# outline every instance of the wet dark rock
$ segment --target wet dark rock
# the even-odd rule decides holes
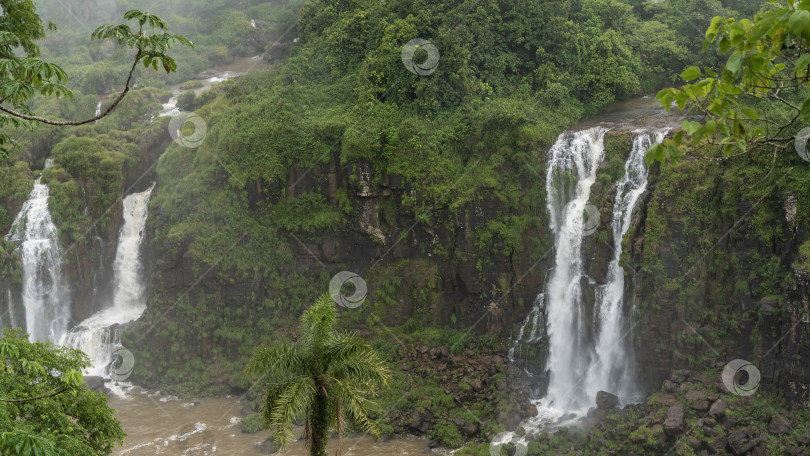
[[[673,394],[667,393],[658,393],[653,396],[664,405],[669,406],[673,405],[677,401],[677,397]]]
[[[703,431],[707,436],[714,437],[720,435],[720,432],[715,429],[711,426],[707,424],[706,424],[699,425]]]
[[[684,417],[684,406],[680,402],[668,408],[666,416],[663,426],[664,430],[667,435],[672,436],[679,434],[684,431],[685,426]]]
[[[420,412],[419,409],[414,409],[410,426],[413,430],[418,431],[423,433],[427,431],[430,427],[433,419],[433,414],[429,411]]]
[[[749,426],[730,433],[728,437],[728,445],[736,456],[743,455],[756,446],[765,436],[760,430],[753,426]]]
[[[767,429],[768,433],[776,435],[782,435],[790,433],[792,430],[791,424],[789,423],[787,419],[779,415],[774,415],[771,419]]]
[[[662,387],[662,391],[663,391],[667,393],[674,393],[678,391],[678,384],[668,379],[663,381]]]
[[[718,399],[718,400],[714,402],[711,406],[709,410],[709,416],[715,417],[718,416],[724,416],[727,408],[727,404],[726,401],[722,399]]]
[[[275,451],[275,447],[274,443],[272,439],[267,439],[256,445],[260,453],[265,454],[273,454]]]
[[[592,407],[588,410],[587,415],[588,418],[593,418],[599,420],[603,420],[608,414],[608,410]]]
[[[692,449],[697,450],[701,449],[702,445],[701,441],[696,437],[694,436],[689,436],[685,441],[686,445],[687,445],[692,448]]]
[[[94,376],[84,376],[84,382],[87,387],[92,391],[98,391],[104,387],[104,380],[102,377]]]
[[[598,391],[596,397],[596,404],[598,409],[607,410],[612,409],[618,406],[619,400],[617,396],[611,393],[603,391]]]
[[[694,410],[703,411],[708,410],[710,404],[706,392],[697,390],[693,390],[686,393],[685,397],[690,407]]]
[[[722,451],[724,452],[725,448],[727,447],[728,443],[727,436],[721,435],[712,440],[710,446],[714,452],[714,453],[718,453]]]
[[[112,392],[106,387],[104,378],[96,376],[84,376],[84,382],[88,389],[94,392],[99,392],[108,395]]]

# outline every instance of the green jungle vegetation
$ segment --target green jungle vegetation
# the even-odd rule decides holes
[[[167,74],[138,66],[131,91],[111,114],[98,122],[72,128],[2,124],[3,133],[18,143],[0,163],[0,232],[6,232],[39,174],[51,189],[50,207],[64,245],[88,246],[95,229],[109,229],[115,221],[108,208],[120,198],[127,171],[150,164],[149,150],[161,149],[156,171],[160,183],[151,203],[163,213],[154,241],[156,249],[173,249],[183,242],[200,265],[217,263],[230,280],[259,277],[280,290],[278,299],[255,304],[258,309],[278,309],[278,319],[244,327],[245,310],[214,309],[211,302],[181,302],[173,316],[186,322],[183,329],[173,323],[159,330],[175,342],[166,349],[189,363],[156,367],[168,372],[162,386],[184,394],[218,394],[223,388],[203,376],[210,367],[183,343],[186,331],[215,323],[214,342],[237,350],[239,357],[217,361],[224,378],[237,378],[256,345],[292,339],[286,330],[322,290],[308,276],[280,274],[293,257],[287,245],[293,235],[307,241],[338,233],[358,217],[344,190],[333,205],[318,191],[281,198],[288,170],[323,166],[335,158],[350,169],[371,163],[375,178],[396,173],[412,184],[413,194],[388,211],[424,214],[437,205],[447,210],[432,224],[447,224],[484,195],[494,194],[504,207],[501,217],[476,232],[479,264],[485,264],[495,245],[507,252],[519,247],[525,232],[544,229],[543,154],[561,131],[614,102],[646,93],[705,114],[649,158],[664,161],[657,183],[696,233],[732,219],[741,200],[766,202],[753,208],[753,222],[758,238],[777,240],[784,234],[774,222],[781,194],[798,194],[797,224],[809,222],[810,170],[787,145],[807,118],[807,54],[801,45],[786,56],[773,43],[808,42],[808,2],[687,0],[645,1],[629,0],[351,1],[168,0],[149,10],[164,19],[173,32],[189,38],[195,46],[171,48],[177,70]],[[35,12],[58,27],[36,37],[42,59],[62,67],[73,98],[35,97],[25,101],[31,113],[68,121],[88,118],[124,84],[133,58],[130,47],[88,39],[97,25],[118,22],[125,11],[151,6],[146,1],[122,1],[109,8],[92,8],[79,1],[41,1]],[[64,411],[58,396],[29,403],[48,412],[0,438],[0,447],[17,454],[51,454],[65,442],[93,447],[85,454],[106,454],[124,436],[114,422],[89,422],[103,433],[92,442],[77,442],[84,420],[69,413],[99,413],[106,406],[91,397],[88,410]],[[447,412],[430,437],[449,448],[466,443],[454,418],[483,422],[500,411],[487,402],[471,410],[459,406],[435,377],[423,376],[415,382],[393,369],[390,390],[379,393],[382,409],[396,402],[401,410],[438,406]],[[496,339],[470,337],[451,327],[426,328],[413,320],[387,333],[369,328],[370,344],[389,361],[403,356],[395,337],[410,348],[419,343],[491,355],[503,349]],[[42,365],[70,373],[86,365],[81,355],[23,343],[21,336],[7,333],[0,351],[7,369],[36,375]],[[645,253],[643,269],[661,290],[678,291],[682,305],[718,326],[717,343],[736,329],[713,305],[696,305],[707,292],[692,278],[666,279],[659,257]],[[165,142],[169,119],[156,116],[176,86],[181,86],[180,106],[201,116],[208,126],[205,140],[198,149]],[[655,431],[626,423],[644,421],[639,414],[612,417],[617,426],[586,445],[633,453],[657,448]],[[252,73],[197,95],[201,72],[264,52],[282,55],[269,71]],[[416,38],[428,39],[439,51],[439,64],[429,77],[412,73],[402,64],[402,45]],[[754,270],[759,296],[778,294],[788,270],[765,257]],[[648,213],[648,253],[668,247],[666,208],[652,204]],[[377,310],[401,285],[393,271],[415,266],[406,261],[378,269]],[[529,454],[544,454],[552,448],[572,452],[586,437],[560,434],[530,443]],[[763,73],[774,80],[789,71],[782,101],[756,86]],[[739,261],[718,253],[709,260],[712,271],[741,275]],[[738,282],[712,291],[723,297],[751,291]],[[247,188],[267,188],[268,198],[251,205]],[[413,293],[415,299],[431,300],[430,277]],[[401,428],[407,417],[397,416],[401,423],[376,422],[381,433]],[[348,315],[346,327],[361,322],[374,329],[372,317]],[[51,386],[81,392],[69,375]],[[12,275],[20,268],[1,254],[0,269]],[[640,303],[638,319],[655,310],[656,303]],[[487,444],[474,444],[462,451],[486,455]],[[714,246],[723,232],[700,240],[703,247]],[[2,405],[0,423],[18,413]],[[802,245],[806,268],[810,265],[810,243]],[[757,128],[750,126],[763,118],[779,124]],[[531,192],[520,191],[520,180],[534,181]],[[402,370],[419,371],[415,361],[404,360]],[[506,430],[492,419],[486,433]],[[159,303],[177,298],[158,294],[152,298]],[[429,56],[418,50],[413,61],[424,62]],[[55,158],[54,166],[42,172],[47,157]],[[76,418],[69,426],[59,412]],[[3,254],[14,247],[0,240]],[[402,402],[397,391],[411,390]],[[748,20],[712,20],[715,16]],[[702,367],[709,360],[689,360]]]

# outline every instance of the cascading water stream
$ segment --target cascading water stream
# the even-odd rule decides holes
[[[561,134],[550,151],[546,180],[547,207],[556,248],[554,266],[544,290],[523,325],[533,325],[531,338],[538,337],[535,326],[543,319],[536,315],[545,310],[549,352],[546,368],[549,372],[549,383],[546,397],[536,402],[539,414],[529,425],[543,426],[573,411],[580,417],[595,401],[596,393],[601,390],[617,394],[623,403],[636,398],[632,356],[627,335],[629,329],[625,317],[627,310],[624,305],[624,270],[620,264],[623,239],[631,224],[633,210],[647,186],[647,171],[645,156],[653,140],[650,134],[642,133],[634,136],[632,149],[626,161],[624,175],[616,184],[616,193],[612,217],[612,254],[604,285],[585,284],[583,239],[593,232],[586,228],[585,211],[596,176],[596,171],[604,157],[603,139],[606,129],[598,128]],[[592,316],[585,313],[584,287],[594,286],[595,302]],[[664,132],[656,132],[655,141],[663,140]],[[526,338],[522,327],[517,342]]]
[[[626,340],[629,329],[626,325],[624,303],[624,270],[620,264],[623,239],[631,224],[633,211],[640,197],[647,188],[648,171],[645,160],[646,152],[654,141],[649,134],[639,134],[634,137],[631,152],[625,164],[625,174],[616,185],[616,193],[611,222],[613,242],[613,255],[607,269],[606,283],[597,297],[596,308],[599,333],[595,346],[596,358],[587,371],[585,389],[593,398],[598,390],[613,392],[622,400],[629,400],[636,394],[634,382],[632,359],[626,347]],[[660,142],[665,134],[659,131],[655,136],[655,141]]]
[[[583,131],[562,133],[551,149],[546,179],[547,208],[550,216],[550,228],[554,234],[556,248],[555,265],[545,293],[549,342],[548,368],[550,372],[548,393],[549,405],[557,409],[576,410],[585,406],[585,397],[580,387],[582,378],[591,360],[590,351],[585,342],[586,333],[589,329],[582,319],[582,289],[583,263],[582,248],[585,207],[589,200],[591,188],[596,179],[596,170],[604,158],[604,128],[595,128]]]
[[[123,201],[124,222],[120,231],[114,266],[114,291],[112,305],[101,310],[80,323],[62,338],[60,344],[85,351],[94,366],[86,374],[101,376],[108,376],[107,368],[114,356],[114,352],[122,347],[120,340],[121,333],[120,326],[138,319],[146,308],[145,301],[145,286],[143,278],[143,260],[141,254],[141,248],[148,211],[148,203],[154,185],[143,192],[129,195]]]
[[[41,183],[41,177],[36,180],[28,200],[24,204],[14,221],[6,239],[19,244],[22,269],[22,304],[25,311],[25,329],[32,341],[57,342],[65,332],[69,321],[69,294],[63,280],[62,256],[59,244],[57,229],[52,220],[48,206],[49,190],[48,186]],[[20,323],[14,314],[17,304],[13,302],[13,294],[8,290],[8,303],[11,325],[15,326]],[[52,163],[49,159],[46,163],[46,168]]]

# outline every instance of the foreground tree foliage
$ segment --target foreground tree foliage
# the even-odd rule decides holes
[[[680,156],[679,146],[687,139],[692,147],[720,146],[725,156],[747,154],[755,150],[772,152],[774,164],[778,153],[787,151],[792,154],[797,132],[810,123],[810,98],[808,92],[810,77],[810,0],[773,0],[751,19],[714,17],[705,34],[704,51],[716,42],[720,52],[729,54],[725,65],[718,73],[707,67],[690,66],[681,73],[681,78],[690,83],[678,88],[662,89],[656,97],[668,110],[674,102],[681,110],[688,106],[706,117],[702,122],[691,120],[683,122],[683,130],[676,133],[672,139],[650,149],[647,161],[672,159],[677,160]]]
[[[119,422],[114,418],[104,395],[89,391],[83,384],[81,370],[90,366],[88,358],[79,350],[63,348],[49,343],[29,342],[26,335],[19,330],[6,329],[0,341],[0,455],[45,456],[107,455],[111,453],[114,445],[123,441],[125,435]]]
[[[0,112],[0,128],[7,126],[32,128],[32,122],[61,126],[88,124],[107,116],[123,99],[130,90],[134,71],[139,63],[157,70],[162,69],[169,73],[178,68],[168,51],[175,42],[192,47],[192,42],[183,36],[169,33],[165,22],[159,17],[150,13],[133,10],[124,13],[124,19],[138,23],[135,31],[127,24],[101,26],[92,33],[91,38],[99,40],[113,40],[134,50],[135,54],[123,89],[104,110],[91,118],[75,121],[58,121],[35,115],[29,111],[28,103],[37,95],[73,98],[73,92],[67,87],[68,77],[65,71],[58,65],[39,59],[40,50],[35,41],[45,38],[45,28],[32,0],[0,0],[3,14],[0,18]],[[13,139],[5,133],[0,133],[0,159],[8,156],[8,147],[15,144]],[[49,29],[55,29],[55,24],[49,23]]]
[[[258,347],[244,370],[249,374],[260,374],[260,384],[267,383],[261,414],[277,440],[285,447],[293,440],[293,421],[304,417],[306,425],[307,442],[312,456],[324,456],[330,428],[334,429],[340,438],[345,428],[346,419],[363,431],[379,436],[378,426],[368,415],[376,406],[370,399],[379,388],[388,386],[391,374],[379,355],[354,332],[340,332],[335,327],[337,320],[336,306],[329,295],[322,295],[313,306],[306,310],[300,320],[300,337],[295,345],[278,344],[272,347]]]

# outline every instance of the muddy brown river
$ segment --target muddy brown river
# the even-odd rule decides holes
[[[150,394],[143,390],[136,388],[128,392],[129,400],[110,396],[108,405],[118,411],[116,417],[122,424],[127,436],[123,446],[115,449],[113,454],[121,456],[182,455],[190,456],[227,455],[257,455],[268,454],[261,451],[259,446],[269,434],[265,431],[249,435],[240,431],[240,398],[223,398],[205,399],[193,402]],[[362,435],[346,436],[343,441],[344,454],[348,456],[420,455],[428,443],[424,440],[415,438],[396,438],[383,443],[376,443],[373,437]],[[308,456],[303,442],[295,442],[277,454],[281,456]],[[337,447],[337,439],[332,439],[327,449],[333,455]],[[304,430],[296,429],[296,435],[300,436]]]

